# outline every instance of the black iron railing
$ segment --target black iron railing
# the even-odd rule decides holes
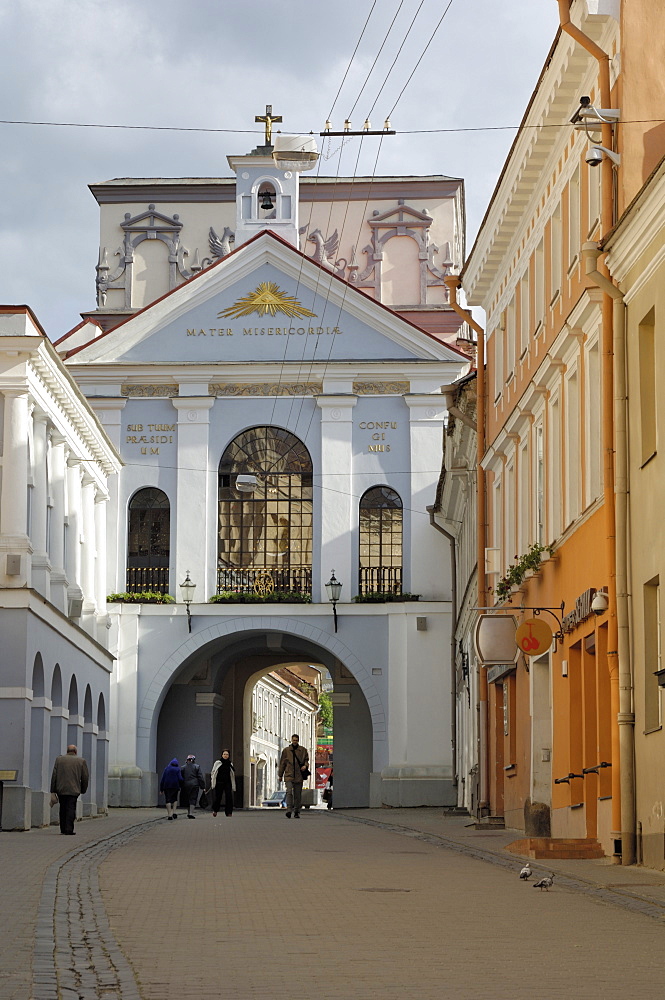
[[[359,571],[359,594],[363,595],[374,593],[380,593],[398,595],[402,594],[402,566],[385,566],[383,567],[361,567]]]
[[[312,583],[312,573],[309,567],[297,568],[232,568],[217,569],[217,593],[231,592],[245,594],[262,594],[266,596],[273,592],[292,592],[311,595]]]
[[[164,567],[128,567],[126,573],[126,592],[131,593],[151,592],[164,594],[168,592],[169,582],[169,566]]]

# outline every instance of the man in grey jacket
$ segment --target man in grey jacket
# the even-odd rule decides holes
[[[287,790],[287,805],[286,818],[290,818],[292,813],[295,818],[299,818],[303,783],[305,776],[309,774],[308,764],[309,756],[307,749],[299,745],[299,735],[292,735],[291,744],[282,751],[278,772],[279,779],[284,778]]]
[[[59,807],[60,831],[62,835],[75,835],[74,825],[76,814],[76,802],[79,795],[85,793],[88,787],[89,779],[88,765],[84,759],[77,756],[77,747],[69,744],[66,755],[61,755],[56,758],[51,780],[51,792],[57,794],[59,801]]]

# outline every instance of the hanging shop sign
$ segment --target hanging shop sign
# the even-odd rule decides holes
[[[526,655],[532,657],[541,655],[549,650],[553,639],[553,632],[548,623],[539,618],[531,618],[522,623],[516,630],[515,638],[517,647]]]
[[[483,614],[478,617],[475,633],[475,644],[477,657],[483,664],[513,664],[518,656],[518,648],[516,642],[516,633],[517,621],[513,616],[501,614]]]

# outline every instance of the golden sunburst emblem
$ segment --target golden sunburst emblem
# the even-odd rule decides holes
[[[285,294],[275,282],[261,282],[254,291],[239,299],[230,307],[218,313],[218,318],[238,318],[256,313],[260,316],[270,315],[274,317],[278,313],[282,313],[291,318],[314,317],[317,315],[303,307],[295,297]]]

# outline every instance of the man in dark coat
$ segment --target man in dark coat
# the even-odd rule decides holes
[[[279,779],[284,778],[287,790],[287,806],[286,817],[290,819],[292,812],[295,819],[300,817],[301,800],[304,777],[303,772],[308,772],[309,755],[307,749],[299,744],[299,735],[292,735],[291,744],[282,751],[278,772]]]
[[[56,758],[52,774],[50,791],[58,796],[59,808],[60,831],[62,835],[75,835],[74,824],[76,816],[76,804],[78,796],[86,792],[89,781],[89,771],[85,759],[77,757],[77,747],[69,744],[66,755],[61,755]]]

